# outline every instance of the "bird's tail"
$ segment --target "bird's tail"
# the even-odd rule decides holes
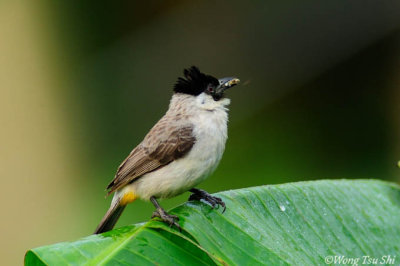
[[[105,215],[104,216],[100,223],[97,227],[94,233],[94,234],[98,234],[111,230],[115,225],[126,206],[127,205],[121,205],[119,200],[115,200],[117,201],[113,201],[109,209]]]

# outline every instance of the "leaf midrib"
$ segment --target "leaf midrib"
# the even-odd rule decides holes
[[[133,235],[127,235],[126,238],[122,240],[122,241],[110,246],[106,249],[96,258],[91,261],[90,265],[101,265],[107,261],[108,261],[108,258],[127,245],[130,239],[134,237],[140,232],[141,232],[146,228],[145,225],[143,225],[135,230],[132,234]],[[145,259],[150,261],[152,261],[147,258]],[[105,256],[101,255],[105,253]]]

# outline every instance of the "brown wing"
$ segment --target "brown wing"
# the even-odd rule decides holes
[[[176,127],[168,126],[168,123],[158,123],[152,129],[145,138],[142,143],[138,145],[122,163],[119,167],[116,175],[112,182],[108,186],[109,194],[131,182],[145,174],[168,164],[174,160],[182,157],[189,152],[195,142],[195,138],[193,135],[193,126]]]

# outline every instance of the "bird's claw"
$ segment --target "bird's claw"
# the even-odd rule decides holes
[[[213,209],[218,209],[220,205],[223,209],[222,213],[224,213],[226,209],[226,206],[222,199],[218,197],[210,195],[210,194],[205,191],[201,190],[198,190],[201,192],[196,192],[191,194],[189,198],[189,201],[196,200],[198,201],[203,200],[210,204]]]
[[[168,224],[169,224],[170,227],[175,226],[181,231],[181,228],[178,222],[176,221],[179,221],[179,217],[175,215],[171,215],[166,212],[162,209],[158,209],[154,211],[151,218],[157,217],[161,219],[164,222]]]

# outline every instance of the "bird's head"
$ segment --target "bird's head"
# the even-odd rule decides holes
[[[177,93],[189,94],[190,95],[197,96],[204,93],[211,96],[214,101],[220,101],[224,96],[224,91],[234,86],[239,83],[239,79],[234,77],[230,77],[218,79],[210,75],[205,74],[200,72],[199,68],[193,66],[188,69],[184,69],[184,78],[180,77],[174,87],[174,92]]]

